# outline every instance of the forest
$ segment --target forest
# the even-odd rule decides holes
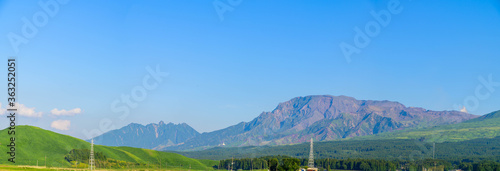
[[[500,162],[500,136],[493,138],[486,138],[457,142],[430,143],[423,139],[409,140],[411,139],[391,140],[358,140],[336,141],[318,142],[314,144],[314,156],[318,159],[356,159],[358,158],[363,159],[402,160],[422,160],[430,158],[441,159],[457,165],[464,160],[468,162],[479,162],[485,160]],[[309,154],[309,143],[292,145],[280,146],[242,147],[218,147],[201,151],[178,152],[172,151],[172,152],[181,154],[187,157],[201,159],[215,159],[217,160],[235,158],[256,158],[266,156],[283,155],[298,158],[308,158]]]
[[[351,170],[374,171],[402,170],[403,171],[419,171],[423,169],[432,170],[443,170],[445,171],[457,169],[461,169],[465,171],[500,171],[500,163],[492,161],[471,162],[466,160],[457,164],[454,164],[444,160],[436,159],[429,159],[414,161],[402,161],[394,160],[392,161],[376,159],[332,159],[328,158],[326,159],[320,159],[314,160],[315,166],[321,170]],[[218,166],[212,166],[216,169],[229,170],[227,169],[240,170],[268,169],[271,171],[285,171],[292,170],[296,171],[300,168],[307,168],[308,159],[304,158],[300,159],[286,156],[267,156],[265,157],[254,158],[230,159],[220,160]]]
[[[101,152],[94,152],[95,164],[97,168],[134,168],[147,167],[147,164],[143,163],[129,162],[112,159],[107,157]],[[81,168],[88,168],[89,161],[90,155],[90,150],[88,149],[73,149],[69,151],[69,153],[65,155],[65,160],[71,163],[72,167]]]

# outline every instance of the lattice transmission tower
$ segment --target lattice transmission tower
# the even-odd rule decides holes
[[[313,146],[313,138],[311,138],[310,149],[310,153],[309,157],[308,166],[310,168],[314,168],[314,161]]]
[[[94,148],[93,138],[91,141],[91,147],[89,161],[89,169],[92,170],[90,171],[95,170],[95,165],[94,154],[94,150],[93,146]]]

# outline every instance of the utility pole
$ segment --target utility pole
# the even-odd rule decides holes
[[[434,160],[435,158],[435,142],[433,142],[433,156],[434,164],[434,168],[436,168],[436,161]]]
[[[433,144],[433,159],[435,159],[435,141]]]

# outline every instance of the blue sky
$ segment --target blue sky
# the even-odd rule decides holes
[[[331,94],[351,96],[360,99],[399,101],[407,106],[421,107],[432,110],[452,110],[468,101],[469,113],[481,115],[500,109],[500,86],[485,87],[479,78],[500,82],[499,58],[500,50],[500,2],[492,0],[479,1],[467,0],[450,1],[414,0],[399,0],[398,14],[391,14],[391,19],[386,26],[381,26],[370,42],[347,60],[340,47],[341,42],[354,45],[356,27],[364,31],[367,24],[378,21],[369,13],[385,11],[396,1],[355,1],[341,0],[327,2],[243,0],[238,4],[231,4],[225,0],[207,1],[186,0],[182,1],[112,1],[105,2],[93,0],[85,1],[72,0],[64,4],[57,2],[58,10],[51,16],[38,4],[57,1],[42,0],[38,1],[0,1],[0,8],[0,57],[18,56],[19,68],[19,101],[28,113],[18,118],[18,124],[28,124],[86,139],[90,132],[104,132],[112,128],[119,128],[133,122],[144,124],[161,121],[177,123],[185,122],[201,132],[217,130],[244,121],[249,121],[264,111],[272,111],[277,104],[298,96]],[[157,69],[169,73],[156,88],[146,91],[147,96],[125,117],[111,108],[113,102],[141,87],[144,79],[149,73],[146,68]],[[33,15],[38,21],[37,32],[28,38],[23,36],[24,18],[33,23]],[[9,34],[22,36],[28,41],[13,48]],[[214,2],[232,9],[218,15]],[[64,126],[53,126],[54,120]],[[2,119],[2,125],[8,125],[6,119]],[[0,73],[6,75],[6,67]],[[6,100],[0,100],[4,108]],[[475,92],[479,88],[480,96]]]

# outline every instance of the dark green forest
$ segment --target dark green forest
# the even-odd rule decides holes
[[[416,140],[360,140],[338,141],[318,142],[314,144],[314,156],[318,159],[355,159],[359,158],[364,159],[374,159],[391,160],[412,161],[433,158],[433,144],[425,141],[425,139],[418,139]],[[485,160],[500,162],[500,137],[491,138],[477,139],[459,142],[447,142],[435,144],[435,158],[444,160],[455,164],[465,160],[468,162],[479,162]],[[279,146],[245,147],[234,147],[228,148],[218,147],[202,151],[180,152],[175,152],[191,158],[204,159],[215,159],[217,160],[235,158],[257,158],[265,156],[282,155],[298,158],[307,158],[309,154],[309,143],[302,144]]]
[[[491,138],[477,139],[459,142],[451,142],[435,143],[434,153],[433,150],[433,143],[426,142],[425,138],[413,140],[360,140],[317,142],[314,146],[315,166],[323,169],[352,170],[401,170],[405,171],[426,169],[439,170],[447,170],[458,169],[474,171],[478,170],[485,171],[500,171],[500,137]],[[295,145],[277,146],[249,147],[227,148],[218,147],[202,151],[184,152],[176,152],[189,157],[203,159],[220,159],[219,165],[213,168],[226,169],[230,168],[247,170],[256,169],[263,169],[278,170],[285,167],[284,159],[293,158],[300,160],[300,166],[306,166],[309,153],[309,143]],[[231,166],[231,159],[234,164]]]
[[[447,161],[439,159],[429,159],[413,161],[407,161],[393,160],[393,161],[377,159],[319,159],[315,160],[315,166],[321,170],[351,170],[374,171],[393,171],[397,170],[406,171],[419,171],[424,169],[431,170],[441,170],[445,171],[457,169],[461,169],[465,171],[500,171],[500,163],[491,161],[472,162],[466,161],[455,163],[451,163]],[[239,170],[268,169],[271,171],[286,171],[291,170],[295,171],[301,168],[307,168],[308,160],[304,158],[302,159],[294,158],[286,156],[265,156],[267,157],[254,158],[230,159],[220,160],[218,166],[214,166],[214,168],[224,170]]]
[[[90,157],[90,150],[88,149],[73,149],[65,156],[65,160],[69,161],[67,162],[72,162],[74,161],[82,163],[88,163],[88,161]],[[94,152],[94,158],[97,160],[107,160],[107,157],[101,152]]]
[[[147,167],[148,165],[144,163],[130,162],[122,161],[109,158],[108,158],[101,152],[94,152],[95,164],[97,168],[128,168],[132,167],[134,168]],[[88,168],[89,161],[90,155],[90,150],[88,149],[73,149],[69,151],[70,152],[64,156],[65,160],[71,163],[72,166],[78,168]]]

